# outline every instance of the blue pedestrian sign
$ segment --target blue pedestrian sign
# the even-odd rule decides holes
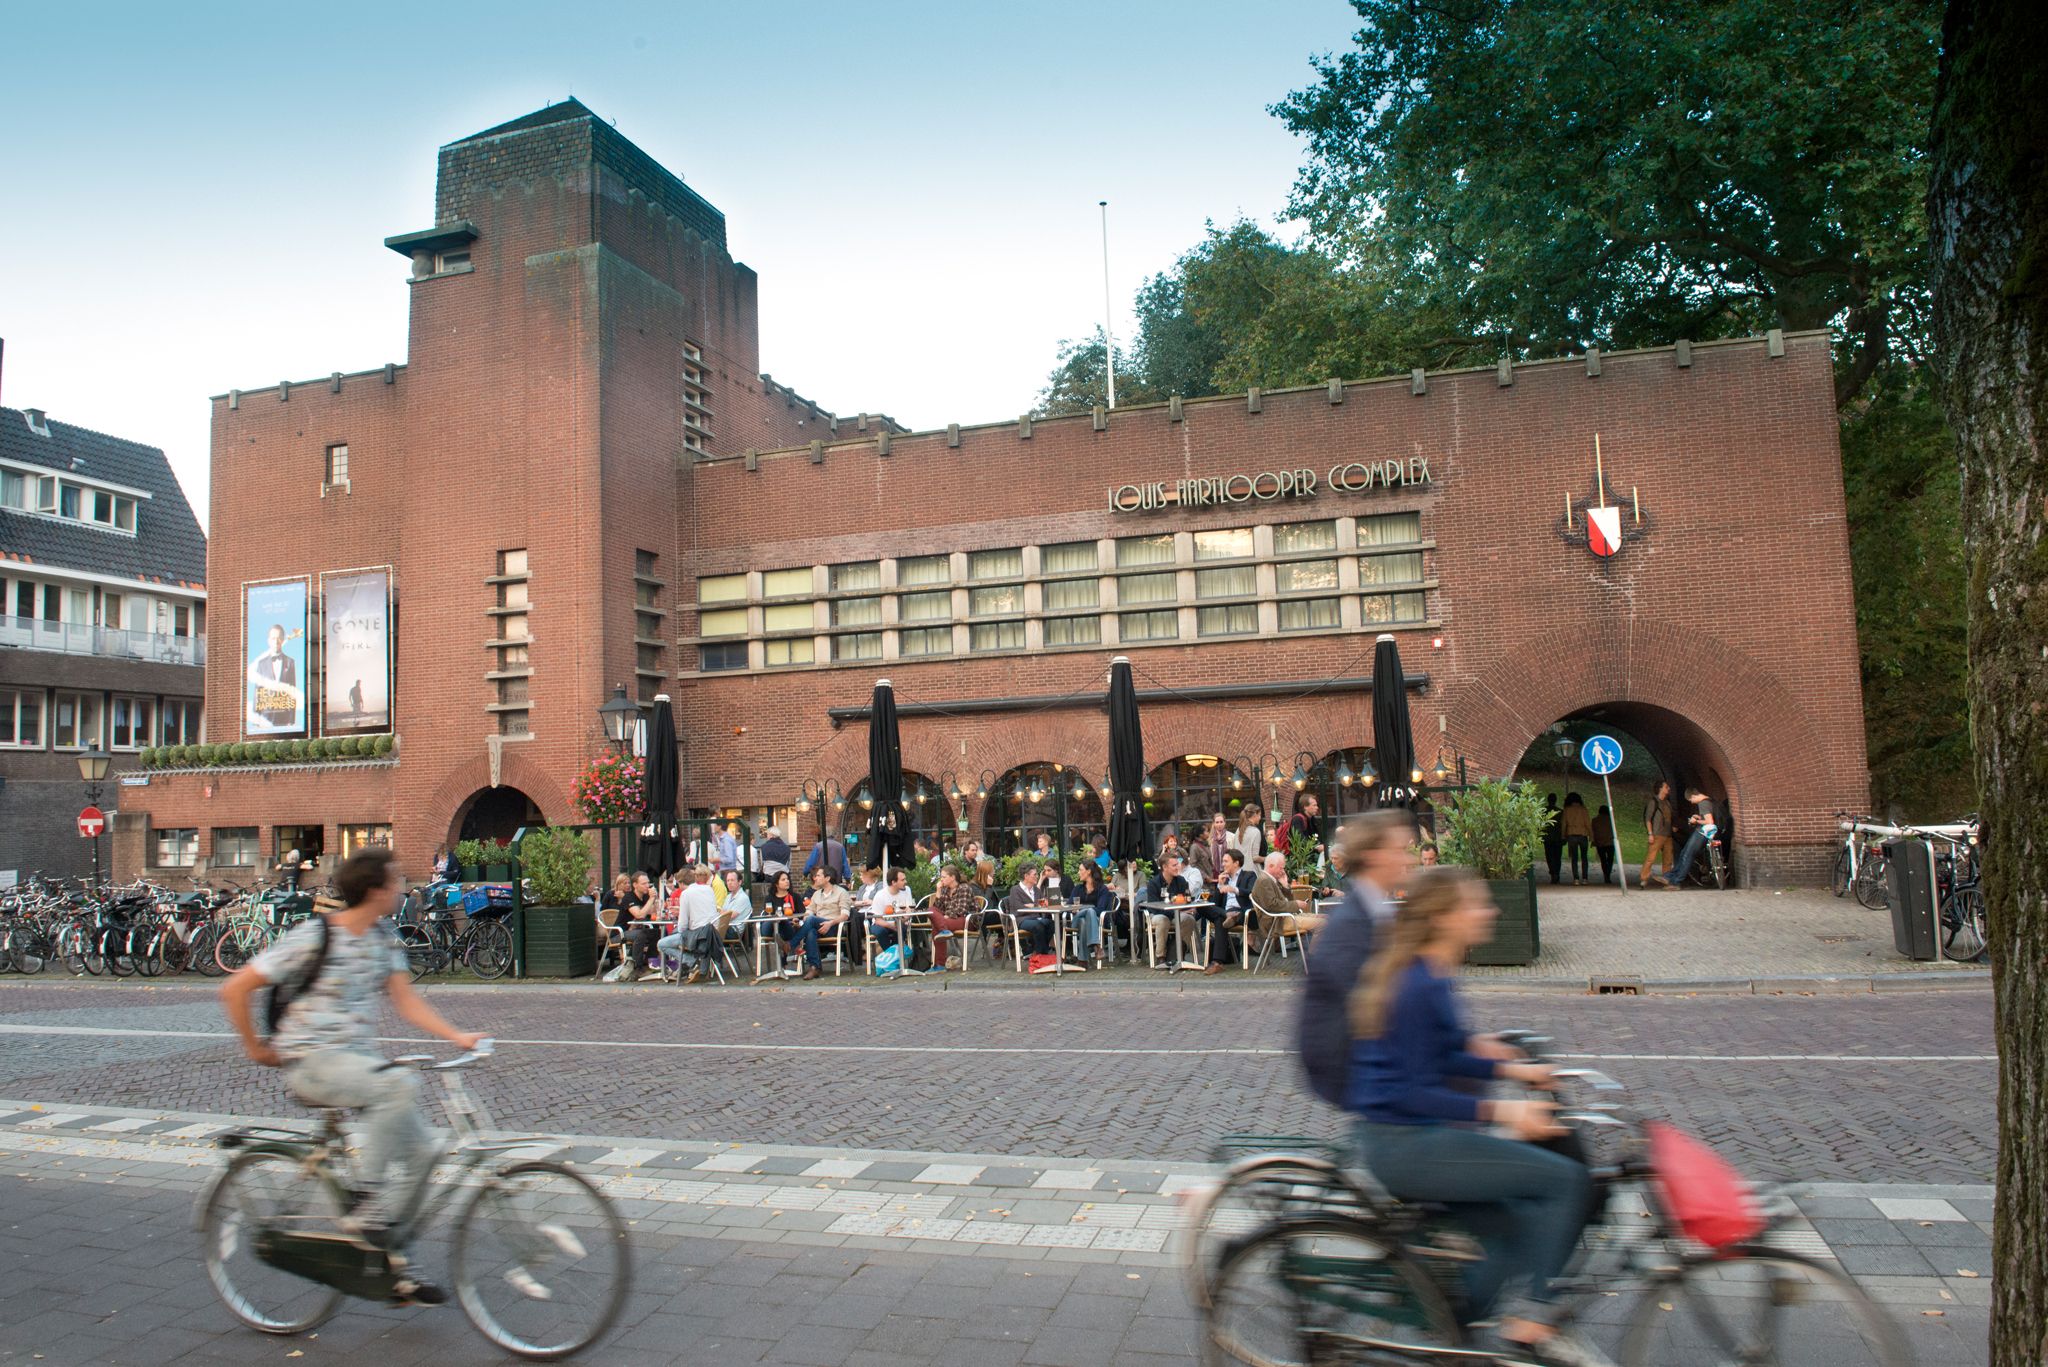
[[[1604,735],[1596,735],[1583,742],[1580,752],[1581,763],[1590,772],[1596,775],[1605,776],[1617,771],[1622,762],[1623,752],[1619,743],[1611,737]]]

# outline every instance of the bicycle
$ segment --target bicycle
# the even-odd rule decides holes
[[[513,961],[513,939],[506,919],[510,910],[485,907],[471,914],[459,934],[454,929],[454,911],[445,904],[421,907],[424,898],[416,889],[396,919],[396,931],[406,953],[411,974],[415,981],[429,973],[440,973],[460,962],[480,979],[495,980],[510,971]]]
[[[494,1042],[485,1039],[472,1051],[441,1063],[431,1055],[401,1056],[385,1067],[419,1067],[442,1078],[453,1137],[434,1164],[456,1163],[455,1180],[436,1185],[430,1170],[399,1227],[416,1233],[466,1191],[469,1196],[454,1213],[450,1273],[454,1296],[477,1331],[503,1351],[538,1361],[569,1357],[609,1330],[630,1289],[631,1257],[626,1227],[608,1197],[566,1162],[514,1155],[522,1149],[560,1150],[562,1141],[541,1134],[486,1138],[491,1119],[460,1079],[462,1070],[491,1055]],[[216,1142],[231,1155],[200,1201],[199,1224],[208,1279],[230,1314],[260,1332],[286,1336],[313,1329],[333,1314],[344,1296],[388,1303],[403,1270],[390,1256],[341,1232],[338,1223],[357,1196],[338,1109],[315,1108],[321,1120],[317,1134],[258,1126],[229,1132]]]
[[[1988,952],[1988,915],[1980,884],[1977,859],[1979,837],[1971,821],[1972,829],[1964,839],[1940,836],[1950,848],[1936,859],[1936,887],[1938,900],[1937,937],[1941,956],[1958,963],[1979,963]]]
[[[1344,1169],[1333,1146],[1323,1152],[1259,1153],[1235,1165],[1220,1187],[1195,1198],[1188,1267],[1203,1322],[1203,1361],[1265,1367],[1396,1361],[1493,1367],[1511,1361],[1467,1341],[1463,1268],[1481,1254],[1440,1205],[1395,1201]],[[1671,1213],[1662,1177],[1649,1156],[1652,1121],[1626,1120],[1613,1105],[1592,1105],[1559,1116],[1582,1133],[1610,1128],[1627,1134],[1617,1161],[1594,1166],[1599,1205],[1563,1294],[1563,1325],[1591,1316],[1623,1289],[1638,1285],[1619,1359],[1630,1367],[1709,1361],[1729,1367],[1804,1360],[1821,1334],[1829,1361],[1903,1367],[1912,1359],[1898,1327],[1847,1276],[1829,1265],[1764,1242],[1794,1208],[1781,1198],[1761,1203],[1751,1233],[1718,1249],[1695,1244]],[[1219,1204],[1271,1212],[1255,1229],[1225,1239],[1214,1225]],[[1557,1070],[1606,1091],[1620,1086],[1592,1070]],[[1626,1199],[1641,1196],[1640,1213]]]

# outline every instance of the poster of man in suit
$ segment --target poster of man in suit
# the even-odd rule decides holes
[[[389,628],[390,572],[379,569],[322,574],[324,729],[329,733],[391,729]]]
[[[307,725],[305,689],[308,597],[308,582],[304,578],[244,585],[244,617],[246,660],[244,735],[268,737],[305,735]]]

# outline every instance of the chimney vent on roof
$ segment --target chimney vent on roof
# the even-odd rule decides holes
[[[27,424],[31,431],[38,435],[45,437],[50,437],[46,412],[38,408],[29,408],[23,411]]]

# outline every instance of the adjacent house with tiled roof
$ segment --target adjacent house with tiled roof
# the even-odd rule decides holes
[[[133,768],[134,752],[157,745],[201,741],[207,541],[161,449],[54,419],[39,409],[0,408],[0,884],[38,872],[68,875],[92,870],[95,844],[79,836],[76,817],[89,798],[81,758],[108,754],[111,770]],[[97,806],[112,815],[122,791],[110,777],[100,788]],[[102,838],[100,866],[110,868],[111,838]]]

